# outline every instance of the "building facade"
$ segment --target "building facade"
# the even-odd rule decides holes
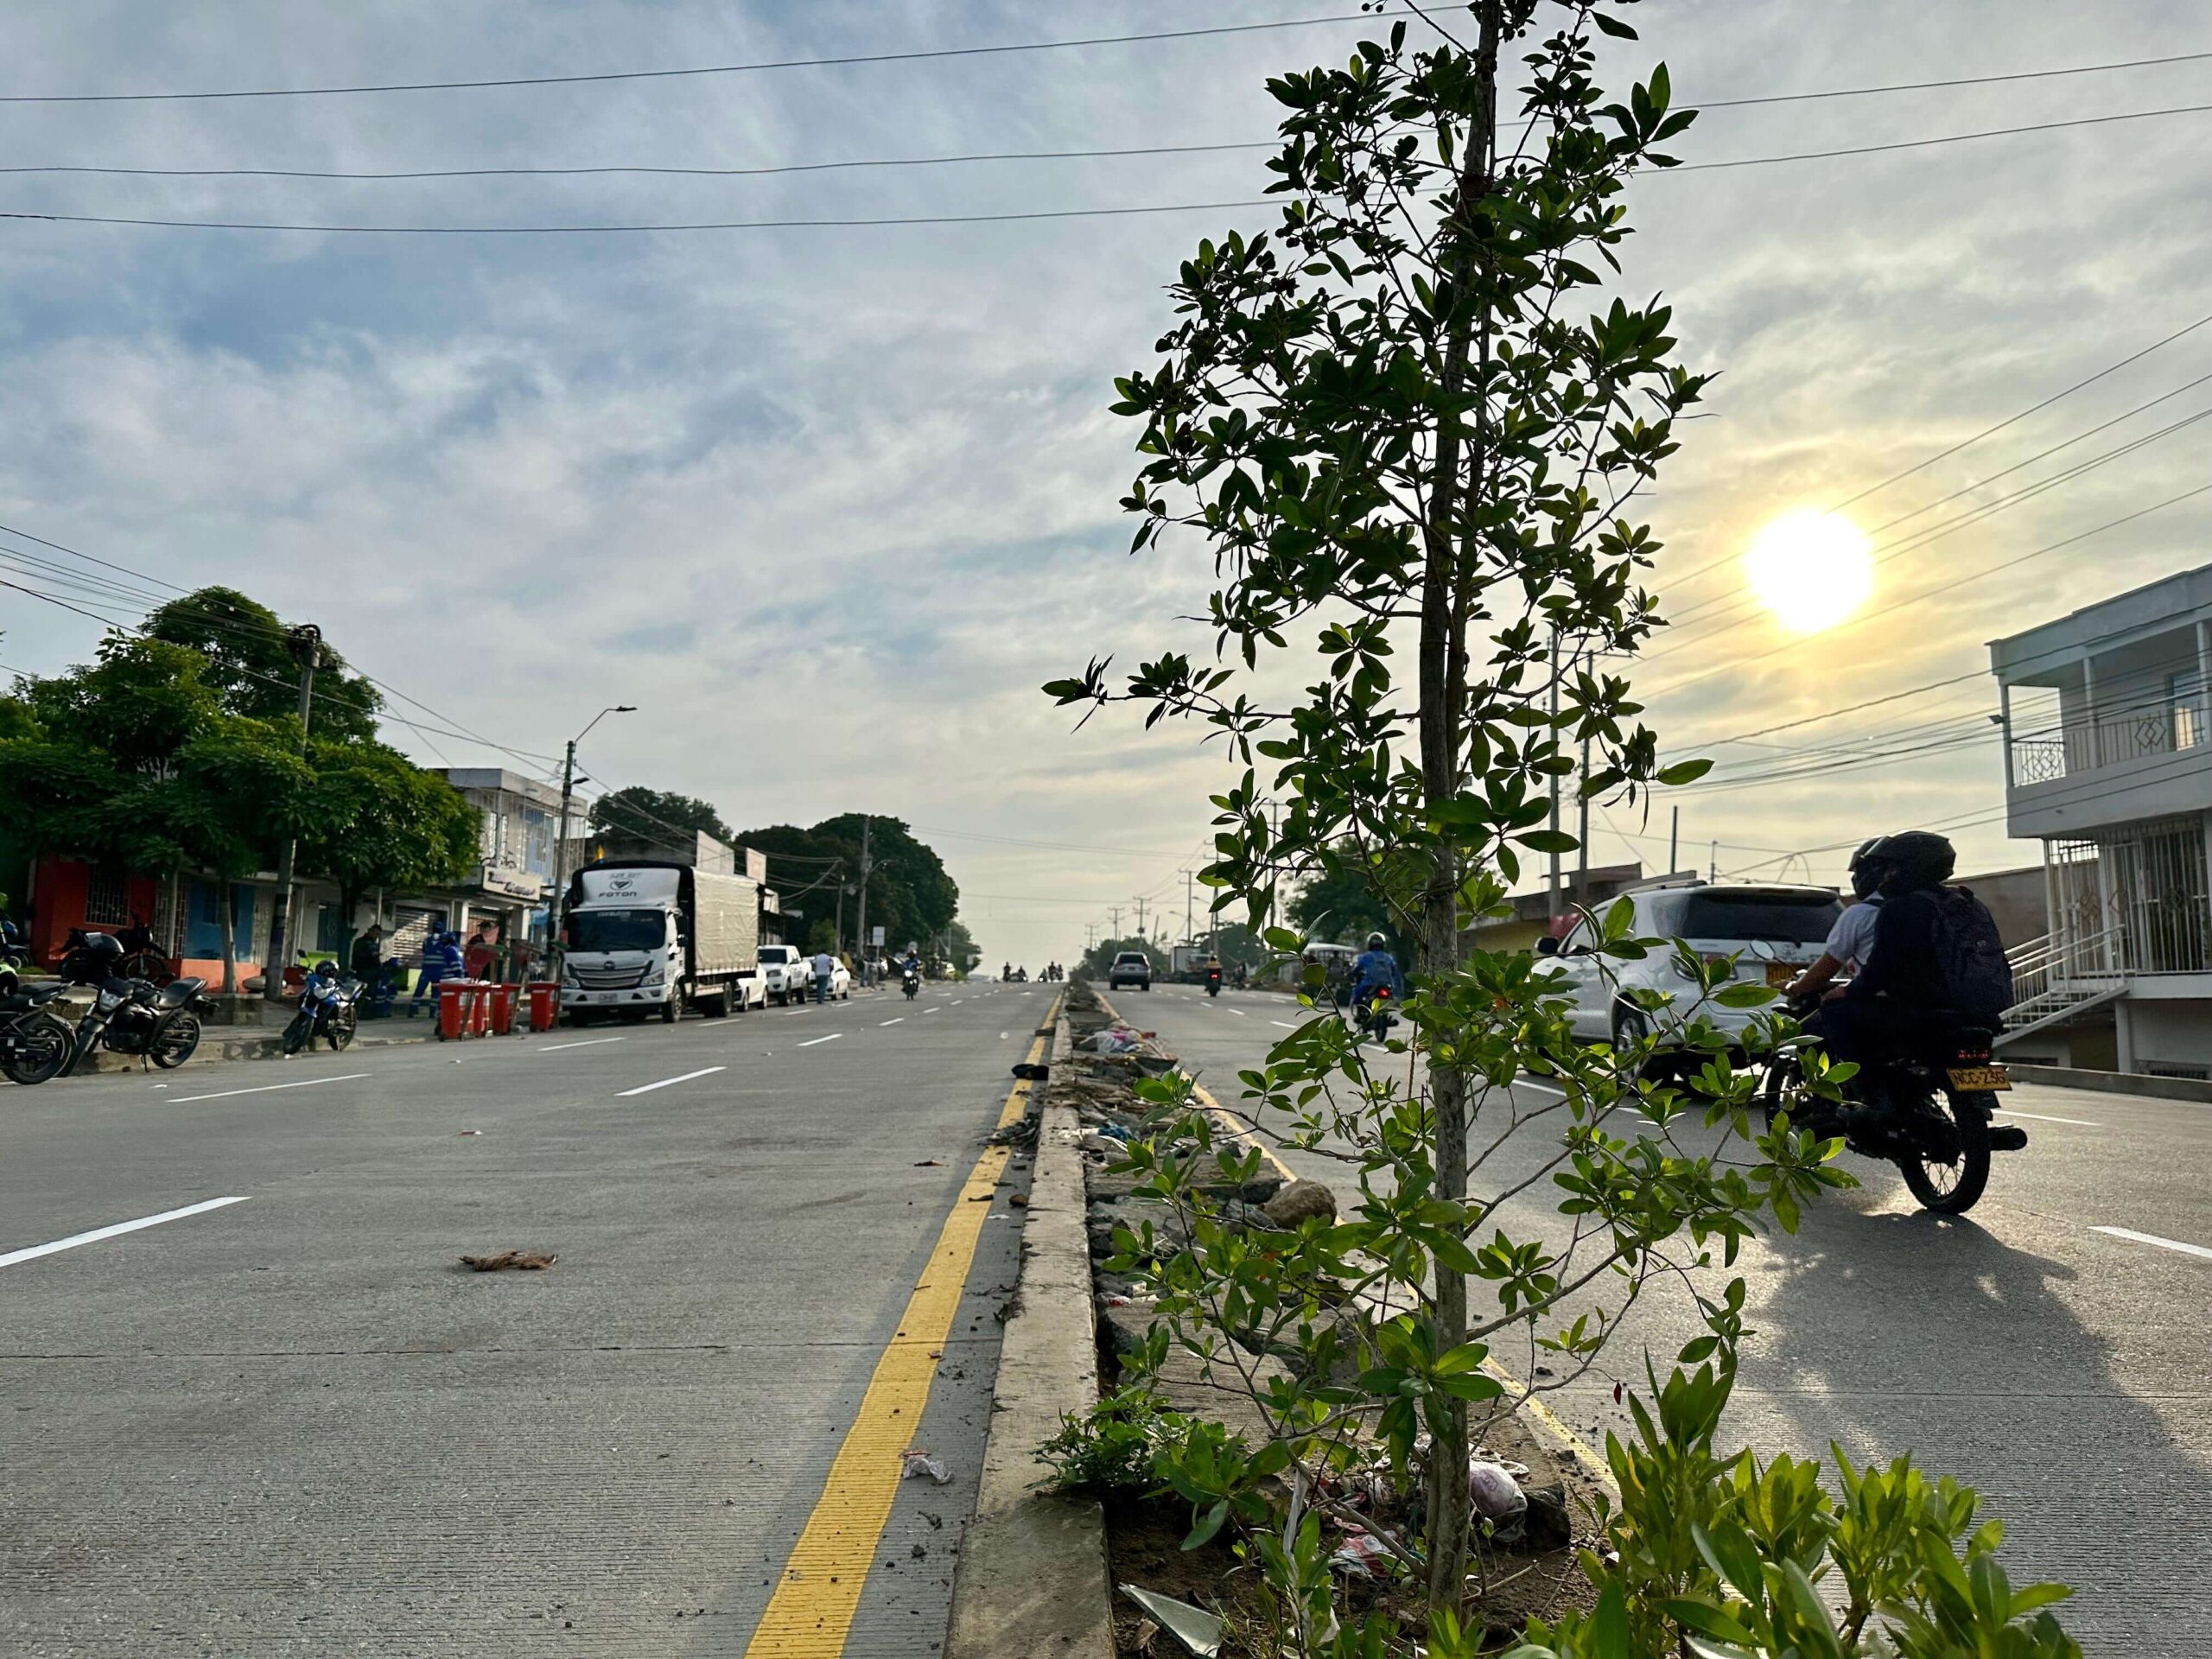
[[[1989,645],[2005,724],[2007,832],[2041,842],[2049,931],[2012,950],[2019,995],[2001,1046],[2012,1059],[2196,1078],[2212,1077],[2212,725],[2206,690],[2212,678],[2212,565],[2169,577]]]

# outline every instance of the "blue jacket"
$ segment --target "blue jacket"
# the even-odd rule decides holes
[[[1394,998],[1402,1001],[1405,993],[1403,976],[1393,954],[1387,950],[1369,950],[1362,953],[1355,963],[1353,976],[1354,998],[1363,997],[1386,985]]]

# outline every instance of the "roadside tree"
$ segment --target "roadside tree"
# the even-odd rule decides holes
[[[665,839],[673,832],[703,833],[727,844],[736,844],[736,838],[715,806],[702,799],[632,785],[604,795],[593,804],[589,824],[594,834],[630,836],[645,840]]]
[[[279,719],[297,715],[300,666],[287,644],[287,626],[274,612],[233,588],[211,585],[159,607],[145,620],[148,636],[198,652],[206,664],[202,677],[228,713],[259,719]],[[312,724],[319,736],[350,741],[372,741],[376,737],[382,696],[366,679],[350,671],[343,658],[326,643],[318,656]]]
[[[1626,510],[1669,454],[1707,379],[1675,364],[1669,309],[1606,295],[1627,231],[1624,191],[1691,122],[1672,106],[1664,66],[1611,103],[1595,82],[1598,35],[1633,38],[1620,0],[1477,0],[1467,38],[1409,50],[1403,22],[1338,67],[1277,78],[1279,228],[1204,242],[1179,270],[1159,361],[1119,381],[1116,412],[1141,423],[1135,550],[1201,540],[1220,582],[1211,601],[1215,656],[1160,655],[1116,683],[1103,661],[1046,689],[1065,706],[1128,702],[1209,728],[1246,770],[1222,796],[1209,885],[1258,922],[1286,880],[1363,873],[1416,969],[1401,1034],[1379,1044],[1337,1020],[1310,1019],[1242,1079],[1249,1122],[1343,1162],[1357,1195],[1335,1225],[1316,1219],[1258,1249],[1205,1193],[1259,1171],[1175,1075],[1141,1085],[1158,1116],[1128,1163],[1177,1215],[1186,1249],[1122,1231],[1118,1266],[1148,1273],[1157,1314],[1147,1359],[1181,1345],[1251,1396],[1268,1430],[1257,1446],[1208,1436],[1162,1446],[1157,1472],[1193,1504],[1195,1542],[1235,1520],[1248,1529],[1285,1653],[1471,1655],[1484,1628],[1470,1612],[1496,1562],[1471,1513],[1470,1446],[1490,1420],[1586,1374],[1628,1308],[1662,1284],[1688,1284],[1707,1327],[1659,1382],[1639,1449],[1614,1448],[1616,1474],[1659,1491],[1605,1517],[1614,1560],[1587,1556],[1597,1608],[1529,1630],[1535,1649],[1610,1659],[1684,1654],[2071,1653],[2036,1593],[1994,1594],[1993,1535],[1909,1470],[1872,1511],[1911,1517],[1889,1530],[1815,1512],[1806,1466],[1712,1452],[1744,1327],[1742,1282],[1719,1290],[1697,1274],[1844,1178],[1785,1111],[1769,1127],[1709,1021],[1691,1030],[1707,1064],[1688,1091],[1644,1076],[1648,1047],[1586,1049],[1572,1039],[1557,979],[1535,957],[1471,949],[1467,925],[1502,909],[1525,859],[1573,846],[1548,825],[1548,788],[1591,746],[1592,796],[1688,781],[1702,764],[1660,771],[1625,677],[1602,667],[1634,654],[1659,621],[1643,582],[1660,544]],[[1359,1523],[1419,1595],[1419,1637],[1389,1618],[1352,1618],[1334,1589],[1320,1528],[1329,1516]],[[1678,947],[1679,1007],[1756,1005],[1771,995]],[[1378,1520],[1348,1474],[1379,1466],[1385,1484],[1415,1489],[1403,1520]],[[1603,952],[1621,958],[1669,947],[1629,936],[1626,905],[1602,918]],[[1831,1620],[1810,1576],[1834,1566],[1854,1580],[1845,1619]],[[1515,1201],[1547,1191],[1564,1225],[1530,1225]],[[1299,635],[1319,660],[1257,677]],[[1534,1071],[1564,1096],[1531,1104],[1511,1087]],[[1692,1119],[1734,1132],[1722,1145],[1677,1133]],[[1251,1354],[1290,1356],[1289,1374],[1262,1381]],[[1517,62],[1516,108],[1498,101],[1504,61]]]
[[[317,738],[309,743],[310,775],[300,808],[299,867],[335,881],[340,892],[340,912],[350,922],[362,897],[377,887],[404,889],[452,884],[461,880],[480,856],[480,812],[444,779],[378,741],[338,742]],[[353,942],[349,930],[338,957],[343,963]]]

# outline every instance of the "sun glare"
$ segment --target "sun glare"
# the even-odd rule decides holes
[[[1783,626],[1802,635],[1821,632],[1850,619],[1870,597],[1873,585],[1873,563],[1868,538],[1850,520],[1833,512],[1805,508],[1774,520],[1759,531],[1744,558],[1745,575],[1755,596]]]

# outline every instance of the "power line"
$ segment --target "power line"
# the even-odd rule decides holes
[[[1820,150],[1683,164],[1654,170],[1658,175],[1719,170],[1863,156],[1937,147],[1989,138],[2023,135],[2069,128],[2098,125],[2212,111],[2212,104],[2208,104],[2070,118],[1922,138]]]
[[[551,236],[748,231],[773,229],[906,227],[1110,218],[1281,207],[1281,200],[1248,200],[1122,207],[1049,209],[983,213],[850,217],[816,217],[738,220],[499,226],[371,225],[188,219],[0,210],[0,219],[151,228],[272,232],[290,232],[354,235],[464,236]]]
[[[979,152],[938,156],[842,160],[747,167],[717,167],[626,164],[549,167],[487,167],[403,170],[334,170],[261,168],[157,168],[68,164],[0,166],[0,175],[48,175],[181,178],[267,178],[350,181],[428,181],[465,178],[573,177],[605,175],[741,178],[882,168],[922,168],[983,163],[1099,159],[1245,151],[1278,148],[1279,139],[1245,142],[1167,144],[1049,150]]]
[[[732,75],[798,68],[843,67],[993,56],[1278,31],[1341,22],[1376,21],[1369,14],[1362,13],[1073,39],[789,59],[658,69],[391,83],[374,83],[298,87],[86,93],[0,94],[0,103],[18,105],[201,101],[334,96],[579,85]]]
[[[2212,60],[2212,52],[2199,52],[2167,56],[1933,80],[1792,93],[1696,101],[1694,107],[1703,110],[1814,101],[2064,77]]]

